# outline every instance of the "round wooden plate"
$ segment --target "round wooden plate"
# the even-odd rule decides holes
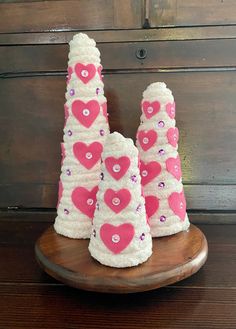
[[[71,239],[58,235],[55,231],[52,226],[40,237],[35,246],[36,256],[39,263],[44,270],[50,275],[56,279],[76,288],[92,291],[111,293],[131,293],[145,291],[155,289],[181,280],[192,275],[200,269],[207,259],[208,248],[206,239],[203,233],[195,226],[191,225],[188,231],[183,232],[167,237],[157,238],[153,239],[153,253],[149,260],[138,266],[130,268],[122,269],[113,268],[102,265],[91,257],[88,250],[88,240],[77,240]]]

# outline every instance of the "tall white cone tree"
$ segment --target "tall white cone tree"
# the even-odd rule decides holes
[[[137,146],[139,150],[141,163],[140,170],[146,206],[146,210],[153,237],[170,235],[188,229],[189,225],[189,221],[186,211],[186,202],[183,188],[182,179],[181,164],[178,152],[178,141],[179,135],[178,128],[175,127],[175,103],[171,91],[166,87],[165,83],[159,82],[150,84],[143,94],[143,99],[141,105],[142,109],[141,122],[137,134]]]
[[[131,139],[124,138],[121,134],[116,132],[109,135],[106,142],[102,156],[102,170],[101,179],[97,196],[97,205],[94,216],[92,233],[89,246],[89,250],[92,256],[104,265],[115,267],[129,267],[137,265],[146,261],[152,255],[152,241],[150,233],[150,228],[147,222],[145,208],[144,199],[142,195],[141,182],[141,178],[139,172],[139,166],[138,151]]]
[[[80,33],[75,35],[70,43],[70,48],[68,66],[67,89],[66,95],[65,112],[64,143],[62,143],[62,165],[59,186],[59,194],[57,216],[54,226],[56,232],[65,236],[72,238],[89,238],[90,236],[96,201],[96,194],[100,178],[101,164],[101,155],[106,137],[109,133],[109,129],[107,117],[107,102],[104,96],[104,87],[101,74],[102,67],[100,63],[100,52],[96,47],[96,43],[85,34]]]

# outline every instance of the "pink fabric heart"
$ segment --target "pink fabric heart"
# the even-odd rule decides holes
[[[139,131],[138,134],[138,140],[143,150],[146,151],[150,149],[155,143],[157,140],[158,135],[157,134],[154,130],[151,130],[147,131]]]
[[[63,185],[61,181],[59,181],[58,192],[58,198],[57,209],[59,205],[62,197],[63,191]]]
[[[166,167],[167,171],[173,175],[177,180],[180,180],[182,176],[181,166],[181,162],[179,156],[175,157],[177,158],[168,158],[166,161]]]
[[[94,100],[92,100],[86,103],[80,100],[75,100],[72,104],[72,112],[73,114],[80,123],[87,128],[89,128],[93,123],[96,119],[100,111],[100,106],[98,102]]]
[[[152,102],[144,101],[142,104],[142,109],[147,119],[149,119],[155,115],[160,111],[160,103],[157,101]]]
[[[169,205],[172,210],[182,221],[185,219],[186,213],[186,202],[183,190],[181,193],[174,192],[169,196],[168,201]]]
[[[141,178],[141,182],[144,186],[150,182],[157,176],[161,173],[161,166],[158,162],[152,161],[146,164],[142,161],[141,162],[140,168]]]
[[[98,186],[96,186],[90,191],[83,187],[78,187],[73,190],[71,197],[72,201],[76,208],[80,210],[80,211],[91,219],[93,219],[94,215],[96,200],[96,195],[98,190]]]
[[[107,107],[107,103],[106,102],[101,105],[102,109],[103,115],[106,119],[106,122],[108,122],[108,118]]]
[[[157,197],[150,195],[145,197],[145,203],[146,211],[148,218],[149,218],[155,214],[159,207],[159,199]]]
[[[130,159],[126,156],[124,156],[119,158],[111,157],[107,157],[105,160],[105,165],[107,170],[112,177],[117,180],[121,179],[126,173],[128,169],[130,166]]]
[[[174,147],[176,147],[179,139],[179,131],[177,127],[173,128],[174,127],[170,128],[169,128],[167,132],[167,138],[169,143]]]
[[[98,142],[94,142],[88,145],[82,142],[76,142],[73,146],[73,151],[74,155],[78,160],[85,168],[90,169],[101,159],[101,155],[103,148],[102,144]]]
[[[68,67],[67,71],[68,75],[67,73],[67,79],[66,83],[68,84],[70,82],[72,73],[73,73],[73,71],[72,67]]]
[[[75,66],[75,72],[79,79],[85,84],[86,84],[95,76],[96,72],[96,67],[92,64],[82,65],[84,64],[78,63]]]
[[[117,191],[115,191],[111,189],[107,189],[104,195],[104,200],[107,206],[113,211],[117,214],[127,207],[130,202],[131,198],[131,193],[126,189],[121,189]]]
[[[103,78],[102,74],[102,70],[103,68],[101,64],[97,69],[101,82],[103,79],[101,78]]]
[[[170,118],[173,119],[175,118],[175,102],[171,103],[166,104],[166,111]]]
[[[101,226],[100,231],[100,237],[104,244],[112,253],[117,254],[118,254],[124,250],[129,245],[132,240],[134,236],[135,232],[133,225],[129,223],[125,223],[118,226],[111,225],[111,224],[106,223]]]

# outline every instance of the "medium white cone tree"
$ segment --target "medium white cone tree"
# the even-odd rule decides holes
[[[165,83],[158,82],[150,84],[143,94],[143,99],[141,105],[142,109],[141,122],[137,134],[137,146],[139,150],[141,163],[140,170],[146,206],[146,210],[153,237],[170,235],[188,229],[189,225],[189,221],[186,211],[186,202],[183,188],[182,179],[181,164],[178,152],[178,141],[179,135],[178,128],[175,127],[175,103],[171,91],[166,87]]]

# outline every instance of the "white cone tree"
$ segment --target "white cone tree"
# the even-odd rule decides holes
[[[141,189],[141,178],[139,172],[138,150],[134,145],[132,140],[125,138],[120,134],[116,132],[109,135],[106,141],[102,155],[102,168],[101,179],[97,196],[97,205],[94,216],[92,233],[89,246],[89,250],[92,256],[104,265],[115,267],[128,267],[137,265],[147,260],[152,255],[152,243],[149,226],[147,223],[144,200]]]
[[[104,96],[104,87],[101,74],[102,67],[100,63],[100,55],[99,51],[96,47],[96,43],[85,34],[80,33],[75,35],[70,43],[70,47],[68,67],[67,87],[65,109],[64,143],[62,143],[62,165],[59,186],[59,194],[57,216],[54,226],[57,233],[73,238],[89,238],[90,236],[96,201],[96,195],[98,183],[100,179],[101,161],[101,155],[105,139],[109,133],[109,129],[107,117],[107,102]]]
[[[136,144],[139,150],[141,163],[140,170],[146,206],[146,210],[153,237],[170,235],[188,229],[189,225],[189,221],[186,211],[186,202],[183,188],[181,166],[178,150],[178,141],[179,135],[178,128],[175,127],[175,102],[171,91],[166,87],[165,83],[157,82],[149,85],[143,94],[143,99],[141,105],[142,109],[141,122],[137,134],[137,140]]]

